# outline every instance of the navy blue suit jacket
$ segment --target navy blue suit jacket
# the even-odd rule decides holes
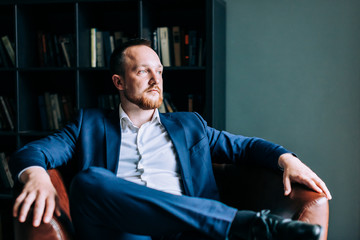
[[[212,170],[212,162],[244,163],[255,164],[271,168],[277,168],[278,156],[289,151],[280,146],[258,138],[251,138],[232,134],[209,127],[205,121],[197,113],[181,112],[160,115],[161,122],[166,129],[175,147],[179,161],[185,194],[190,196],[203,197],[213,199],[218,199],[218,192]],[[13,176],[17,178],[18,173],[25,168],[31,166],[41,166],[46,169],[55,168],[70,163],[75,166],[77,172],[86,169],[91,166],[103,167],[115,173],[117,172],[118,161],[121,139],[121,131],[118,111],[108,112],[96,109],[80,110],[77,119],[61,130],[45,138],[30,143],[17,151],[10,162],[10,166]]]

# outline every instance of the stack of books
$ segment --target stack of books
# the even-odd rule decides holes
[[[38,31],[37,34],[38,54],[40,67],[75,67],[75,42],[73,34],[63,34],[59,35],[55,34],[45,33],[41,31]]]
[[[108,31],[101,31],[96,28],[90,28],[90,50],[91,60],[90,67],[95,68],[108,67],[109,65],[110,57],[115,48],[119,47],[124,42],[128,41],[128,37],[124,33],[120,31],[116,31],[112,32]]]
[[[162,62],[165,67],[178,66],[196,66],[200,67],[205,65],[205,44],[204,40],[200,31],[194,29],[190,30],[183,28],[179,26],[174,26],[172,27],[158,27],[153,33],[153,48],[158,54]]]
[[[46,131],[47,130],[51,130],[49,131],[56,130],[62,128],[65,124],[73,119],[75,114],[75,110],[72,97],[71,96],[58,94],[59,93],[52,93],[46,92],[42,95],[38,96],[38,101],[42,130]]]

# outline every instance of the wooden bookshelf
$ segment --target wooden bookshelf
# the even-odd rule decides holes
[[[14,130],[8,129],[0,129],[0,152],[4,152],[8,155],[28,142],[45,136],[52,131],[42,129],[38,96],[48,92],[71,96],[76,109],[98,107],[98,97],[105,94],[117,94],[112,84],[107,67],[99,68],[92,68],[90,62],[90,28],[96,28],[102,31],[121,31],[129,38],[141,37],[153,40],[152,34],[156,28],[178,26],[184,29],[196,29],[203,39],[205,55],[204,64],[196,66],[173,66],[164,68],[164,91],[170,94],[173,102],[179,111],[188,111],[188,96],[196,96],[198,103],[197,110],[207,121],[209,125],[219,129],[224,129],[225,123],[225,2],[221,0],[112,0],[103,1],[89,0],[3,0],[0,4],[0,37],[7,36],[13,44],[15,55],[15,65],[0,65],[0,95],[14,100]],[[63,66],[53,65],[45,66],[40,62],[38,32],[46,33],[51,36],[68,35],[73,36],[73,64],[69,66]],[[10,195],[5,191],[0,191],[7,199]]]

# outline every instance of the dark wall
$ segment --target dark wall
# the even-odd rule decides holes
[[[329,239],[360,239],[360,84],[360,1],[352,0],[305,0],[297,1],[275,0],[271,1],[261,0],[227,0],[227,44],[226,129],[230,132],[252,136],[259,136],[283,145],[294,152],[317,173],[327,184],[333,196],[330,207]]]

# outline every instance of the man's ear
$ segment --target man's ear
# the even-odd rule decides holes
[[[115,87],[119,90],[124,90],[124,81],[123,77],[119,76],[121,75],[114,74],[112,77],[112,80]]]

